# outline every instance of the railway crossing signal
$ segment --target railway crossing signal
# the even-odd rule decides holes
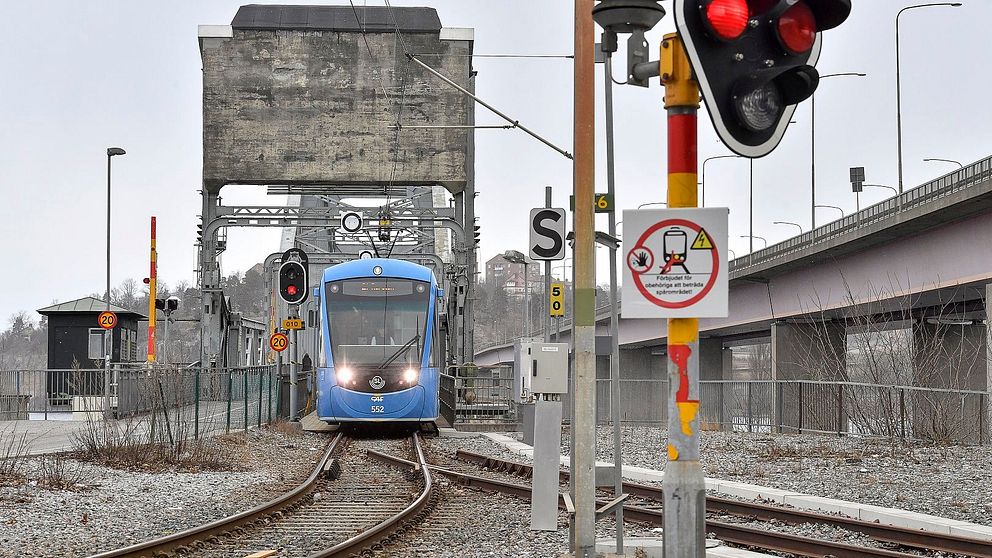
[[[279,297],[288,304],[300,304],[308,298],[309,291],[308,284],[308,256],[304,251],[298,248],[291,248],[282,255],[282,264],[279,269]]]
[[[306,300],[308,294],[307,281],[307,272],[305,266],[299,262],[295,261],[287,261],[280,266],[279,273],[279,293],[282,300],[290,304],[299,304]]]
[[[842,24],[851,12],[851,0],[675,0],[676,23],[714,126],[723,143],[737,154],[752,158],[761,157],[771,152],[781,140],[798,103],[810,97],[820,81],[815,67],[822,45],[821,33]]]

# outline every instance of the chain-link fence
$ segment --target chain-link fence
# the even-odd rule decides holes
[[[860,383],[793,380],[700,381],[700,427],[705,430],[753,432],[815,433],[926,440],[939,442],[985,444],[989,439],[990,392]],[[622,423],[667,424],[668,380],[620,380],[620,416]],[[600,378],[597,382],[597,423],[608,424],[611,416],[611,382]],[[564,418],[570,420],[569,396],[564,398]]]
[[[145,422],[152,432],[165,438],[189,436],[195,438],[220,431],[228,432],[268,423],[279,416],[279,390],[275,366],[224,368],[207,368],[172,365],[122,365],[112,367],[108,374],[104,369],[40,370],[0,370],[0,420],[54,420],[91,421],[107,416],[118,419]]]
[[[513,398],[513,377],[512,368],[508,366],[449,366],[441,377],[441,416],[451,416],[453,426],[463,430],[481,429],[490,430],[513,430],[517,428],[518,416],[515,402]]]

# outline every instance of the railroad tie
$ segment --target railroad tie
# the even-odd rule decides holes
[[[259,551],[246,556],[245,558],[269,558],[276,555],[279,552],[275,550],[266,550],[262,551]]]

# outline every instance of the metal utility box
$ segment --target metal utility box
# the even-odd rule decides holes
[[[516,403],[523,404],[532,402],[531,379],[530,371],[531,367],[529,357],[532,351],[532,347],[537,341],[533,339],[521,339],[514,342],[513,394],[513,398]]]
[[[568,392],[568,383],[567,378],[569,345],[564,343],[533,343],[531,349],[531,389],[532,393],[555,394],[563,394]]]
[[[533,393],[560,394],[567,393],[568,343],[546,343],[528,340],[520,340],[515,345],[515,375],[514,379],[515,397],[518,403],[530,402]]]

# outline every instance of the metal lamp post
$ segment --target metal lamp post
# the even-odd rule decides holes
[[[713,160],[733,158],[742,158],[737,155],[722,155],[720,156],[715,156],[704,159],[701,165],[701,179],[700,183],[701,189],[701,207],[705,207],[705,177],[706,163]]]
[[[797,223],[792,222],[778,221],[774,221],[773,223],[775,224],[796,226],[799,230],[800,235],[804,232],[802,226]]]
[[[928,162],[944,162],[957,165],[960,168],[964,168],[964,165],[958,161],[949,159],[941,158],[924,158],[923,161]]]
[[[845,214],[843,209],[837,206],[832,205],[818,204],[813,207],[816,208],[827,208],[834,209],[838,210],[841,214],[841,218],[843,218]]]
[[[939,2],[913,5],[902,8],[897,14],[895,20],[896,75],[897,87],[897,134],[898,156],[898,193],[902,194],[904,190],[903,169],[903,140],[901,114],[901,95],[900,50],[899,27],[900,16],[906,11],[919,8],[947,6],[945,7],[959,7],[963,4],[959,2]]]
[[[811,230],[816,228],[815,213],[816,208],[815,195],[816,188],[815,159],[815,93],[810,98],[810,102],[811,110],[810,114],[811,122]],[[821,75],[820,80],[833,77],[866,77],[868,74],[856,72],[844,72],[840,73],[836,73]]]
[[[741,238],[748,238],[752,240],[753,242],[753,239],[757,239],[762,240],[764,244],[764,248],[767,248],[768,244],[766,239],[764,237],[752,235],[741,235]]]
[[[519,251],[513,250],[507,250],[503,255],[504,259],[511,263],[523,264],[524,268],[524,304],[525,308],[524,315],[524,333],[523,337],[529,336],[530,330],[529,286],[529,264],[525,255]]]
[[[111,167],[111,161],[114,156],[125,155],[126,151],[119,147],[111,147],[106,149],[107,157],[107,199],[106,228],[106,289],[105,293],[106,311],[111,312]],[[106,420],[112,418],[110,391],[111,383],[111,366],[113,335],[113,329],[106,329],[105,333],[104,392],[104,416]]]

